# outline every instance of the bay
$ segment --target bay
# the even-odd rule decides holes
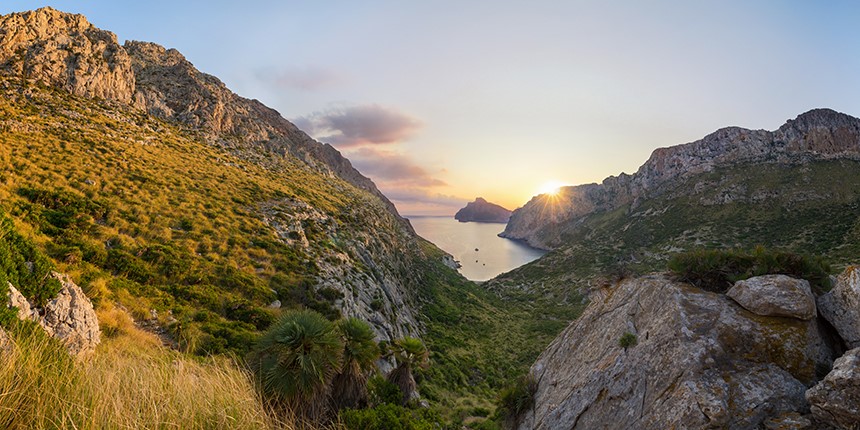
[[[496,236],[504,230],[505,224],[493,223],[460,222],[451,217],[427,216],[409,216],[408,218],[418,234],[452,255],[461,263],[460,272],[468,279],[475,281],[484,281],[534,260],[545,254],[545,251],[530,247],[520,242]]]

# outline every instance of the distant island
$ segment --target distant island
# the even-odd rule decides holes
[[[501,223],[507,223],[510,217],[512,212],[499,205],[491,203],[478,196],[475,201],[469,203],[455,214],[454,218],[461,222],[478,222]]]

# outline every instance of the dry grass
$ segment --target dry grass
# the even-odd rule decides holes
[[[18,328],[15,335],[14,348],[3,353],[0,363],[0,428],[21,429],[105,429],[296,429],[291,419],[276,416],[265,404],[254,388],[248,374],[233,360],[224,357],[197,359],[162,348],[154,338],[145,339],[148,335],[137,330],[115,309],[99,312],[119,328],[115,337],[106,339],[93,356],[79,361],[70,358],[56,341],[48,338],[38,329]]]

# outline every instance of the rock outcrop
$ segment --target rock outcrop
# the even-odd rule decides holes
[[[39,309],[31,303],[16,289],[10,283],[7,306],[17,306],[19,319],[35,321],[50,335],[62,341],[71,354],[77,356],[82,356],[92,353],[100,342],[100,331],[97,316],[90,301],[83,292],[67,275],[53,272],[50,276],[60,282],[61,287],[56,296],[45,305],[43,309]]]
[[[815,299],[808,281],[794,278],[784,275],[777,274],[756,277],[736,282],[732,288],[727,291],[726,295],[734,300],[744,308],[758,315],[790,317],[805,320],[810,320],[816,317],[816,308]]]
[[[806,397],[810,404],[813,415],[820,421],[841,429],[850,430],[856,429],[860,422],[860,347],[851,350],[835,361],[832,371],[820,382],[806,392]]]
[[[674,282],[663,275],[653,275],[626,281],[597,293],[583,315],[554,340],[532,367],[531,372],[537,383],[533,409],[520,419],[519,429],[572,429],[611,428],[659,429],[672,428],[719,428],[750,429],[790,412],[809,413],[803,392],[823,376],[836,354],[830,334],[817,319],[806,321],[793,318],[760,316],[746,310],[724,295],[703,291],[686,284]],[[624,333],[631,333],[637,340],[634,346],[622,347],[619,340]]]
[[[454,218],[461,222],[475,222],[498,223],[507,223],[511,215],[511,211],[503,207],[488,201],[478,196],[475,201],[469,203],[455,214]]]
[[[601,184],[591,184],[562,188],[556,196],[539,195],[534,198],[521,208],[514,211],[502,236],[514,239],[521,239],[538,248],[551,249],[560,245],[559,224],[573,226],[592,213],[612,210],[626,206],[634,207],[645,199],[661,194],[669,185],[718,168],[750,163],[804,164],[814,160],[843,159],[860,160],[860,119],[827,109],[816,109],[800,115],[775,131],[751,130],[735,127],[721,129],[695,142],[655,150],[647,161],[633,175],[623,174],[605,179]]]
[[[850,266],[837,278],[834,289],[818,298],[818,308],[821,315],[834,326],[849,348],[855,348],[860,347],[860,266]]]
[[[100,342],[100,331],[96,314],[90,301],[79,287],[67,275],[52,272],[51,276],[61,282],[61,288],[56,297],[48,302],[43,309],[43,314],[39,322],[48,334],[62,341],[73,355],[78,355],[92,353]]]
[[[135,80],[130,58],[118,43],[117,38],[113,33],[95,28],[84,16],[68,14],[46,7],[37,10],[0,16],[0,72],[59,87],[78,95],[113,100],[124,103],[131,103],[135,88]]]

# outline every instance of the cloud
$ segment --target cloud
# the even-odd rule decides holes
[[[346,155],[357,169],[364,174],[381,183],[393,182],[404,185],[427,187],[447,186],[445,182],[433,177],[424,169],[402,154],[389,151],[380,151],[372,148],[362,147],[345,153]]]
[[[258,79],[265,82],[273,84],[278,87],[283,88],[296,89],[304,91],[315,91],[331,87],[342,80],[338,75],[326,69],[308,66],[299,68],[290,68],[276,71],[271,69],[261,70],[256,73]]]
[[[343,148],[365,145],[390,144],[402,142],[412,136],[421,126],[421,122],[403,113],[376,104],[334,108],[297,118],[292,120],[297,126],[319,140]]]

